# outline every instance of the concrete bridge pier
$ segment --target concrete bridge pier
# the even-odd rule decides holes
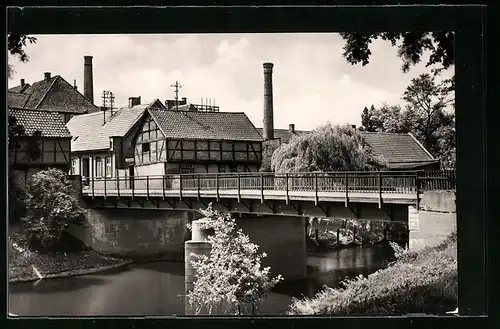
[[[250,237],[251,242],[256,243],[259,247],[259,253],[265,252],[268,256],[262,260],[262,267],[271,266],[271,276],[283,275],[285,281],[291,281],[306,278],[306,267],[307,261],[306,246],[305,223],[306,218],[302,217],[284,216],[271,216],[243,215],[236,219],[237,229],[242,229],[242,231]],[[207,219],[203,218],[192,222],[192,239],[185,242],[185,288],[186,294],[191,290],[196,279],[194,270],[191,263],[192,258],[192,253],[207,255],[210,253],[210,246],[207,240],[208,232],[200,229],[200,224]],[[188,298],[186,298],[185,305],[185,315],[194,315],[195,309],[190,306]],[[219,306],[211,315],[224,315],[229,310],[225,307]],[[208,311],[203,309],[200,315],[207,315]]]

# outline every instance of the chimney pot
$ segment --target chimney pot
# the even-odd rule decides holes
[[[51,78],[51,74],[50,72],[46,72],[45,71],[44,76],[45,81],[49,81]]]
[[[21,79],[20,81],[21,83],[22,88],[25,84],[25,79]]]
[[[295,125],[293,124],[289,124],[289,131],[293,133],[295,132]]]
[[[263,136],[264,140],[270,140],[274,139],[274,133],[273,110],[273,99],[272,76],[274,64],[268,62],[263,64],[264,72],[264,110],[263,127]]]
[[[129,108],[131,108],[137,105],[140,105],[141,101],[141,97],[140,96],[138,97],[129,97]]]
[[[187,104],[187,97],[182,97],[182,105]]]
[[[93,105],[94,103],[93,81],[93,66],[92,61],[93,57],[91,56],[84,56],[84,95]]]

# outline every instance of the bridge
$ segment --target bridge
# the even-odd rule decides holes
[[[423,192],[429,185],[429,178],[420,171],[404,171],[351,172],[338,172],[288,173],[211,173],[152,176],[84,178],[81,187],[81,193],[96,207],[127,208],[151,208],[169,210],[187,210],[205,208],[210,203],[218,210],[236,213],[272,215],[283,215],[329,217],[337,215],[346,218],[354,217],[359,218],[361,209],[381,209],[390,217],[385,219],[391,220],[395,209],[413,205],[417,206]]]

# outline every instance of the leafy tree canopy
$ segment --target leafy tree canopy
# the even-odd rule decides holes
[[[369,47],[373,40],[380,39],[390,42],[392,46],[397,46],[398,50],[398,55],[403,61],[402,68],[403,72],[408,72],[411,66],[420,63],[425,52],[430,52],[430,55],[425,66],[440,65],[440,69],[447,69],[455,64],[454,50],[454,32],[406,32],[402,33],[386,32],[378,32],[376,33],[339,33],[345,41],[344,51],[343,55],[349,63],[367,65],[372,54]]]
[[[299,172],[353,170],[374,170],[386,167],[387,164],[385,160],[374,155],[371,149],[364,139],[360,132],[348,125],[342,126],[334,126],[327,124],[316,129],[311,133],[293,137],[289,143],[281,145],[273,154],[271,163],[272,169],[277,172]]]
[[[28,62],[29,58],[24,49],[29,42],[29,44],[36,43],[37,38],[23,34],[8,34],[8,50],[10,55],[16,56],[23,62]],[[10,80],[15,72],[12,65],[8,63],[7,69],[8,77]]]

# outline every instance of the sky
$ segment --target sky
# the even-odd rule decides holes
[[[94,102],[98,106],[102,105],[101,94],[103,90],[110,90],[114,93],[116,106],[126,106],[130,97],[141,96],[142,103],[147,103],[157,98],[161,100],[174,99],[175,93],[171,85],[178,81],[182,86],[179,91],[179,98],[187,96],[188,102],[199,104],[209,98],[225,112],[245,112],[256,127],[263,127],[263,62],[274,62],[273,82],[274,96],[274,128],[287,128],[292,122],[297,130],[309,130],[326,123],[360,125],[362,109],[366,106],[388,104],[403,104],[401,96],[411,79],[422,73],[431,73],[423,62],[406,73],[401,72],[401,59],[397,57],[397,49],[382,41],[374,41],[371,46],[372,56],[368,65],[350,65],[342,55],[344,42],[338,34],[331,33],[313,34],[290,33],[286,34],[207,34],[81,35],[36,35],[37,44],[28,44],[25,50],[29,57],[29,62],[23,64],[16,58],[9,55],[9,63],[13,65],[15,73],[9,82],[9,88],[20,84],[21,77],[29,84],[43,79],[44,72],[51,72],[52,76],[59,75],[71,83],[76,79],[79,92],[83,92],[83,57],[87,55],[93,56]],[[450,76],[454,73],[449,70],[445,76]]]

